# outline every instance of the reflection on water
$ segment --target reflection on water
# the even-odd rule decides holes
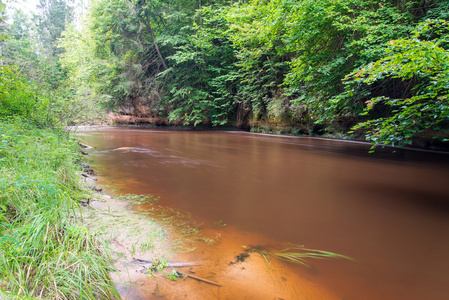
[[[332,290],[338,291],[342,299],[446,299],[449,292],[449,201],[449,155],[419,151],[383,148],[372,155],[367,154],[369,148],[366,144],[321,139],[282,137],[230,132],[204,132],[157,130],[122,128],[110,128],[99,131],[82,133],[82,141],[96,148],[89,151],[94,155],[97,172],[109,180],[119,192],[141,194],[150,193],[160,195],[162,203],[190,212],[199,220],[210,224],[220,220],[241,230],[258,233],[275,240],[305,245],[309,248],[323,249],[351,256],[357,259],[357,263],[318,263],[320,275],[316,277]]]

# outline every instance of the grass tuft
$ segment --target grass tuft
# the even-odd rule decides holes
[[[312,249],[305,248],[302,246],[296,245],[292,246],[277,252],[269,252],[261,248],[251,248],[251,252],[256,252],[260,254],[268,261],[269,257],[275,258],[286,262],[304,265],[304,266],[309,267],[311,266],[307,262],[308,259],[344,259],[354,261],[354,259],[350,257],[343,255],[327,251]]]

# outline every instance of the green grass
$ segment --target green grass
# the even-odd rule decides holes
[[[79,186],[78,165],[75,163],[81,159],[76,141],[65,132],[58,129],[40,129],[28,124],[17,122],[0,122],[0,298],[19,299],[37,298],[42,299],[116,299],[118,295],[107,271],[109,260],[106,249],[99,244],[86,227],[80,226],[78,201],[87,195]]]
[[[292,245],[292,246],[282,250],[275,252],[270,252],[265,250],[261,248],[252,248],[248,251],[252,252],[256,252],[260,254],[268,261],[267,257],[275,258],[286,262],[304,265],[304,266],[309,267],[311,266],[306,262],[310,259],[326,259],[324,260],[333,259],[344,259],[354,261],[351,257],[327,251],[312,249],[305,248],[302,246],[296,245]]]

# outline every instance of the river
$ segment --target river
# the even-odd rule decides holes
[[[313,281],[318,282],[343,300],[416,300],[448,300],[449,289],[449,154],[408,149],[383,148],[370,155],[366,143],[302,137],[273,136],[238,132],[204,131],[181,131],[124,127],[106,127],[81,133],[81,140],[95,148],[90,150],[97,173],[118,193],[151,194],[160,195],[160,203],[192,214],[193,218],[209,226],[219,220],[239,232],[252,233],[277,243],[292,243],[352,256],[356,261],[310,261],[313,268],[303,274]],[[291,266],[300,272],[301,267]]]

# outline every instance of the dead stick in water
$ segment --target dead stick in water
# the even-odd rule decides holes
[[[183,272],[177,271],[178,274],[182,276],[189,277],[196,280],[207,283],[213,285],[217,286],[222,287],[222,285],[215,282],[210,281],[193,275],[187,274]]]

